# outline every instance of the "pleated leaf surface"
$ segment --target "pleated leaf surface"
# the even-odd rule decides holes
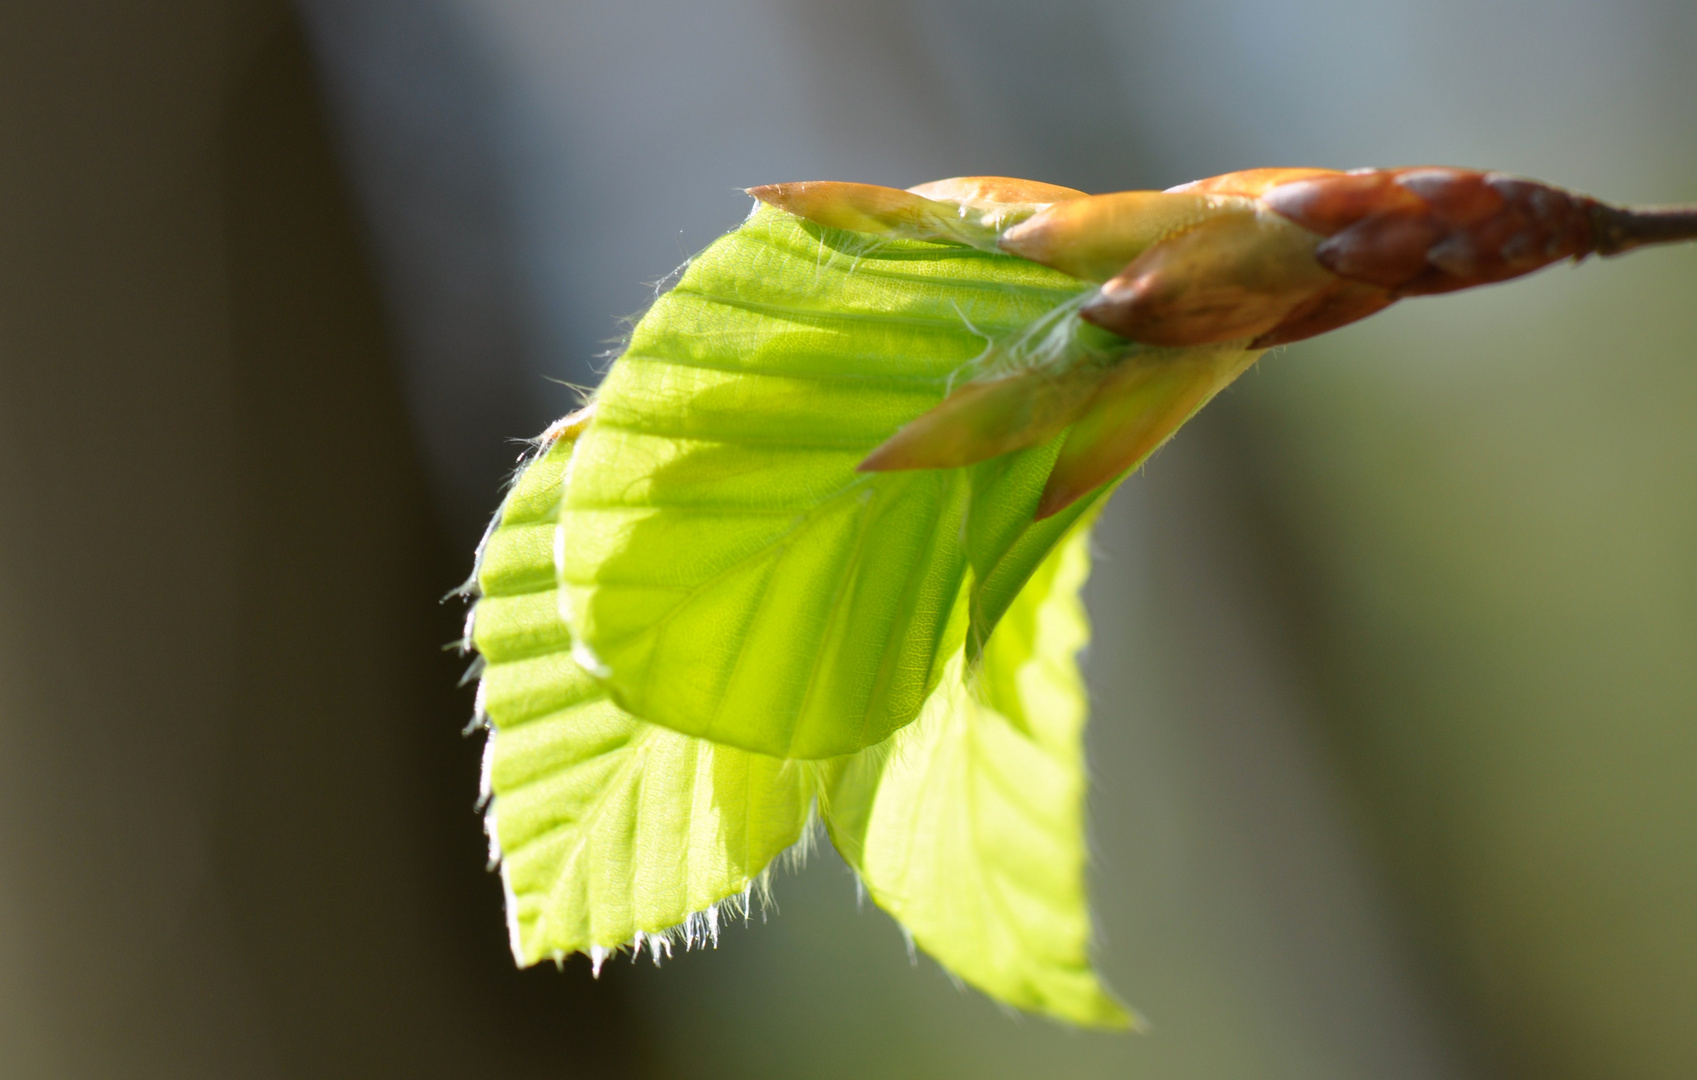
[[[481,596],[474,610],[473,641],[485,660],[479,701],[491,726],[486,781],[493,795],[486,823],[501,860],[512,948],[521,965],[582,950],[595,955],[649,937],[658,949],[667,934],[706,932],[721,901],[749,894],[773,859],[802,836],[815,788],[809,765],[708,742],[639,720],[612,703],[604,688],[572,659],[570,635],[560,615],[553,548],[564,475],[575,446],[563,438],[523,470],[485,546],[478,574]],[[685,929],[686,919],[708,913]]]
[[[1039,524],[1031,520],[1059,440],[970,468],[862,474],[855,465],[899,427],[938,403],[990,338],[1010,334],[1089,287],[1073,278],[1024,260],[953,245],[881,240],[816,226],[764,207],[700,255],[642,319],[596,395],[597,413],[580,442],[560,517],[567,539],[560,566],[565,613],[583,663],[626,711],[677,732],[780,757],[826,758],[873,746],[915,718],[971,628],[981,642],[1024,581],[1088,500]]]
[[[988,639],[977,670],[968,670],[964,651],[953,655],[943,681],[916,722],[882,745],[834,766],[823,805],[831,838],[876,902],[899,921],[919,945],[959,978],[1002,1002],[1081,1025],[1124,1028],[1134,1020],[1103,986],[1089,962],[1091,927],[1086,892],[1085,777],[1082,738],[1088,706],[1075,658],[1090,634],[1078,591],[1088,573],[1088,535],[1081,524],[1045,559]]]

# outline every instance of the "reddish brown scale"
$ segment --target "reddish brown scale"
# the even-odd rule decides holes
[[[1322,236],[1331,236],[1371,215],[1398,212],[1420,213],[1427,209],[1426,204],[1413,192],[1396,184],[1391,170],[1370,170],[1310,178],[1275,187],[1261,196],[1263,203],[1280,214]]]
[[[1243,170],[1190,182],[1167,189],[1170,192],[1190,192],[1240,196],[1248,198],[1259,198],[1268,190],[1302,180],[1320,176],[1342,176],[1337,170],[1305,167],[1273,167]]]
[[[1396,298],[1389,290],[1359,282],[1340,279],[1324,290],[1289,313],[1276,327],[1250,342],[1251,349],[1265,349],[1310,338],[1359,320],[1375,313],[1394,303]]]
[[[1514,278],[1564,258],[1585,256],[1595,249],[1592,225],[1595,201],[1548,186],[1499,174],[1451,168],[1408,168],[1319,177],[1273,189],[1262,198],[1270,208],[1327,238],[1316,251],[1316,259],[1339,276],[1391,290],[1398,297],[1446,292]]]
[[[1306,302],[1252,344],[1258,348],[1297,341],[1365,317],[1403,297],[1442,293],[1510,279],[1566,258],[1580,258],[1609,244],[1599,240],[1610,210],[1590,199],[1546,185],[1501,174],[1451,168],[1422,167],[1316,176],[1272,188],[1261,196],[1266,206],[1326,239],[1315,250],[1316,261],[1345,281]]]
[[[1078,310],[1079,317],[1131,341],[1170,348],[1249,343],[1249,349],[1177,351],[1152,363],[1146,357],[1100,368],[1078,364],[1059,380],[1042,371],[970,382],[880,446],[860,466],[869,471],[958,467],[1067,434],[1035,513],[1044,519],[1136,465],[1267,347],[1305,339],[1365,317],[1406,296],[1443,292],[1514,278],[1561,259],[1613,255],[1645,245],[1697,240],[1697,206],[1612,207],[1542,184],[1493,173],[1447,168],[1357,171],[1279,168],[1246,170],[1194,182],[1166,192],[1124,192],[1090,198],[1057,188],[1011,198],[1021,212],[1053,197],[1056,201],[1021,225],[1000,232],[997,248],[1101,285]],[[863,212],[876,232],[929,227],[943,219],[930,212],[906,221],[900,194],[853,184],[757,190],[796,197],[796,213]],[[979,185],[1021,185],[996,178],[966,178],[915,189],[926,196],[978,210]],[[812,198],[827,186],[831,199]]]
[[[1470,227],[1486,221],[1503,210],[1506,199],[1489,182],[1490,175],[1475,171],[1441,167],[1423,167],[1394,170],[1389,172],[1396,186],[1417,196],[1428,208],[1432,219],[1451,227]]]
[[[1399,294],[1404,286],[1425,276],[1432,268],[1427,253],[1447,238],[1441,224],[1427,215],[1391,213],[1370,215],[1330,237],[1315,249],[1315,257],[1321,265],[1340,277],[1380,287]]]

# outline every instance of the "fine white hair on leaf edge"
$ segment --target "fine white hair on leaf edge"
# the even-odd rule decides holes
[[[702,909],[687,914],[679,923],[658,930],[636,930],[630,940],[615,945],[589,944],[575,950],[589,957],[595,978],[608,959],[629,950],[633,962],[645,951],[656,966],[674,956],[674,945],[686,951],[718,947],[723,927],[737,918],[748,926],[757,907],[764,923],[768,911],[779,910],[770,884],[774,866],[798,871],[817,846],[823,830],[815,804],[796,842],[789,846],[758,873],[747,879],[741,888]],[[504,864],[499,864],[499,848],[495,821],[500,799],[494,798],[485,816],[485,826],[490,838],[491,868],[500,865],[510,944],[516,961],[522,966],[536,961],[528,959],[521,937],[516,894],[512,890]],[[553,948],[536,959],[551,959],[560,967],[569,953]]]
[[[489,809],[494,793],[493,782],[496,742],[492,731],[486,739],[480,763],[479,792],[475,808],[479,812]],[[498,853],[492,852],[491,859],[497,858]],[[486,817],[487,823],[493,815]]]

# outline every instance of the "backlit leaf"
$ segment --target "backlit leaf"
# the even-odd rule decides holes
[[[520,964],[583,950],[597,958],[626,943],[670,952],[672,938],[717,935],[717,904],[731,897],[745,912],[768,864],[802,835],[816,785],[809,766],[708,742],[640,721],[614,705],[601,685],[571,659],[571,637],[559,616],[553,552],[559,496],[574,444],[564,437],[523,472],[485,546],[478,574],[482,596],[474,610],[474,641],[486,663],[479,700],[491,726],[486,782],[493,798],[486,820],[506,888],[511,945]]]
[[[959,652],[917,721],[880,746],[837,766],[823,803],[833,843],[860,875],[871,896],[952,973],[1000,1001],[1083,1025],[1123,1028],[1135,1021],[1104,989],[1089,963],[1090,924],[1085,885],[1083,730],[1088,707],[1075,658],[1090,633],[1077,593],[1088,572],[1088,534],[1081,525],[1044,561],[990,637],[978,670],[969,672]]]
[[[947,244],[873,238],[832,230],[766,207],[695,259],[676,287],[658,299],[596,395],[597,413],[580,443],[562,513],[565,614],[579,645],[578,657],[627,711],[680,732],[777,756],[820,759],[875,745],[915,717],[966,633],[969,613],[957,606],[970,564],[983,576],[1008,559],[994,609],[1004,606],[1046,546],[1018,546],[1057,448],[1053,441],[968,469],[865,473],[855,467],[898,428],[943,400],[955,375],[985,351],[986,339],[1009,335],[1089,287],[1076,279],[1020,259]]]

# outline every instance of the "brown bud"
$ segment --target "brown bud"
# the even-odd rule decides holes
[[[952,208],[955,215],[977,237],[992,237],[1040,212],[1056,202],[1086,197],[1084,192],[1039,182],[1002,177],[957,177],[914,186],[908,191]],[[983,248],[988,243],[976,243]]]
[[[1554,187],[1501,174],[1451,168],[1407,168],[1367,171],[1312,178],[1272,188],[1262,197],[1266,206],[1327,238],[1316,253],[1321,263],[1342,277],[1388,289],[1397,296],[1439,293],[1509,279],[1568,257],[1582,257],[1595,249],[1593,222],[1598,203]]]
[[[1516,277],[1563,258],[1697,238],[1697,206],[1623,210],[1546,185],[1499,174],[1444,167],[1351,171],[1248,169],[1158,192],[1123,192],[1099,196],[1002,177],[967,177],[931,182],[905,192],[854,184],[773,185],[750,193],[817,222],[866,232],[964,242],[1030,259],[1103,286],[1078,307],[1056,308],[1070,321],[1066,352],[1049,356],[1050,335],[1032,356],[1011,354],[893,435],[860,464],[867,471],[959,467],[1066,435],[1036,510],[1040,518],[1054,513],[1134,467],[1270,346],[1301,340],[1365,317],[1406,296],[1447,291]]]
[[[1008,231],[1000,239],[1001,250],[1057,269],[1086,281],[1105,281],[1118,275],[1134,259],[1159,242],[1221,215],[1254,216],[1255,203],[1241,197],[1193,192],[1128,191],[1061,201]]]
[[[1191,192],[1213,194],[1235,195],[1250,198],[1258,198],[1270,189],[1297,181],[1316,177],[1342,175],[1335,170],[1298,167],[1277,167],[1243,170],[1191,182],[1170,188],[1169,192]]]
[[[1080,310],[1082,318],[1131,340],[1163,346],[1203,345],[1257,337],[1274,329],[1298,307],[1338,280],[1317,262],[1313,253],[1321,238],[1275,213],[1223,215],[1153,246],[1102,287],[1100,294]]]
[[[898,430],[859,464],[859,471],[872,472],[964,466],[1046,441],[1075,420],[1094,391],[1101,373],[1076,366],[1068,371],[1029,370],[1006,376],[969,382],[955,389],[943,402]]]
[[[1144,460],[1167,439],[1199,408],[1242,373],[1260,354],[1228,348],[1187,350],[1143,356],[1110,369],[1068,434],[1045,485],[1035,516],[1040,519],[1050,516]]]
[[[1251,341],[1250,349],[1258,350],[1300,341],[1348,324],[1380,311],[1394,302],[1395,298],[1388,290],[1375,286],[1339,278],[1298,305],[1272,329]]]
[[[907,191],[933,200],[956,203],[1046,206],[1057,202],[1086,197],[1086,192],[1051,184],[1008,177],[955,177],[912,186]]]
[[[1386,170],[1369,170],[1310,178],[1271,188],[1261,196],[1261,201],[1276,212],[1323,236],[1330,236],[1370,215],[1397,212],[1420,213],[1428,209],[1416,194],[1395,184],[1393,172]]]

